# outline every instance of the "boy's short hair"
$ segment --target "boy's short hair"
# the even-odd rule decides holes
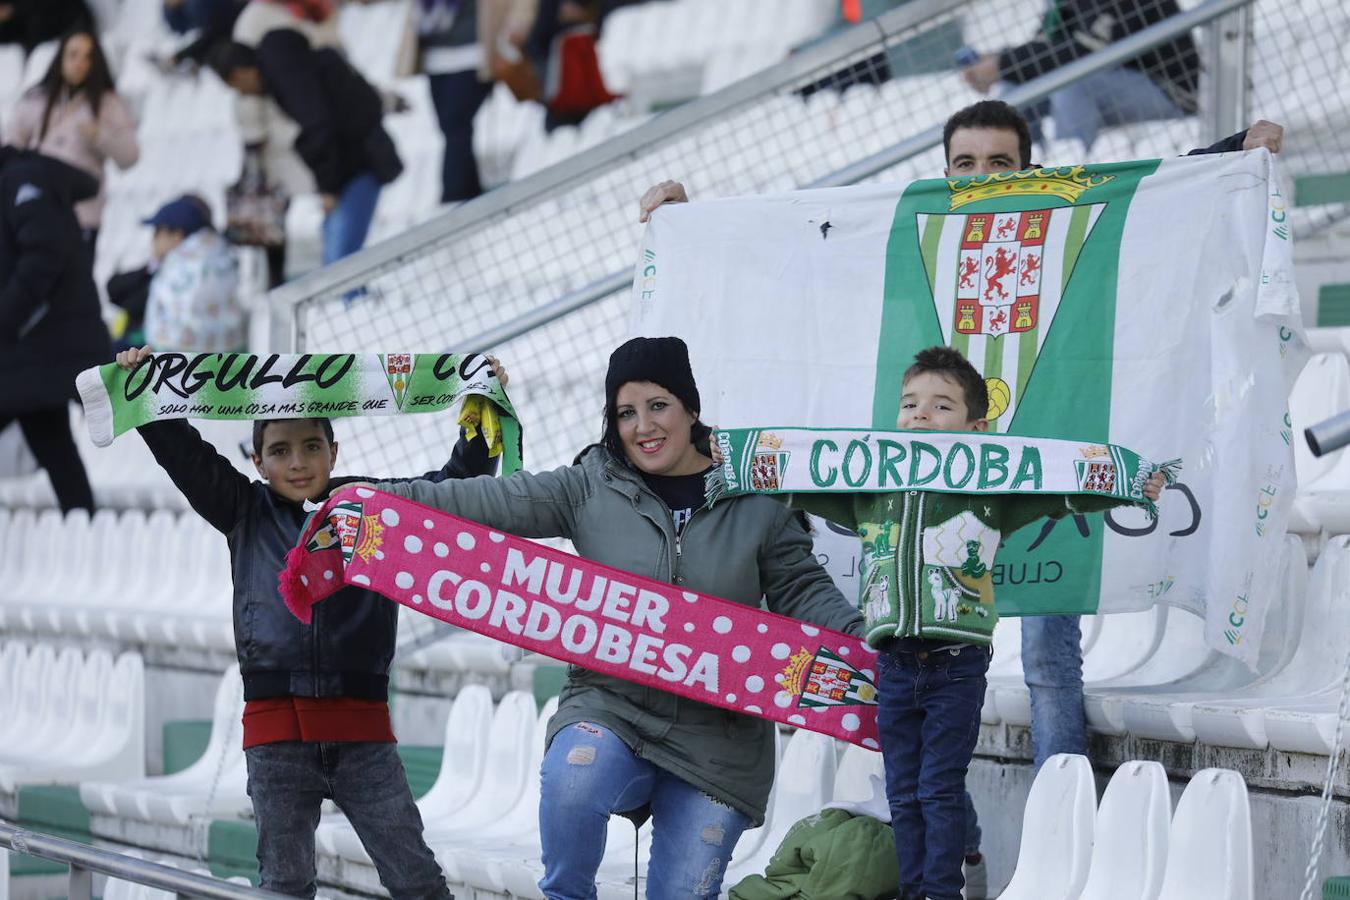
[[[946,122],[943,133],[944,161],[950,161],[950,148],[952,136],[958,128],[987,128],[1013,131],[1017,134],[1019,147],[1019,168],[1025,169],[1031,166],[1032,142],[1029,127],[1025,118],[1016,108],[1001,100],[982,100],[957,111]]]
[[[330,418],[325,417],[311,417],[307,418],[277,419],[261,419],[253,421],[252,438],[253,454],[261,457],[265,430],[268,424],[287,421],[311,421],[319,423],[329,444],[336,442],[334,432]]]
[[[207,56],[207,64],[221,80],[228,83],[232,72],[240,68],[259,68],[259,63],[254,48],[236,41],[224,41],[211,49]]]
[[[962,388],[970,421],[986,418],[989,406],[988,391],[985,380],[970,362],[957,350],[948,346],[933,346],[920,351],[915,356],[915,361],[905,372],[902,379],[902,386],[912,378],[925,373],[934,373],[953,380]]]

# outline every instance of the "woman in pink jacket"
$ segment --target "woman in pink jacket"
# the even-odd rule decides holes
[[[10,122],[7,143],[25,149],[33,149],[89,172],[100,182],[99,194],[76,204],[76,215],[91,253],[99,230],[104,199],[103,172],[106,159],[111,159],[123,170],[136,163],[139,153],[135,125],[117,94],[107,61],[93,33],[77,29],[63,37],[57,53],[41,82],[21,96]]]

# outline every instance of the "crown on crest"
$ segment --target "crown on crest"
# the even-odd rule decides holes
[[[384,528],[377,516],[371,515],[363,516],[364,524],[359,541],[354,550],[355,555],[359,556],[364,562],[369,562],[370,558],[374,556],[383,543],[382,535]]]
[[[805,648],[801,648],[798,652],[792,655],[782,673],[781,685],[784,690],[794,696],[800,695],[803,689],[804,681],[803,675],[814,659],[814,655]]]
[[[995,173],[964,178],[950,178],[947,183],[952,193],[950,206],[952,210],[976,201],[1015,196],[1052,196],[1073,203],[1087,190],[1101,186],[1112,180],[1116,176],[1089,174],[1081,164],[1070,167],[1044,168],[1012,172]]]

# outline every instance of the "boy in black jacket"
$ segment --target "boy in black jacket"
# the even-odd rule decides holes
[[[387,700],[388,673],[395,649],[398,606],[366,590],[347,587],[316,608],[311,624],[300,623],[286,608],[278,593],[277,577],[306,517],[304,502],[324,497],[331,488],[356,478],[331,479],[338,450],[328,418],[254,421],[252,459],[264,482],[249,481],[183,420],[158,421],[138,428],[149,449],[197,513],[228,538],[234,587],[234,631],[246,702],[243,725],[248,784],[257,826],[261,887],[293,896],[315,896],[315,832],[323,799],[332,799],[346,814],[376,866],[383,885],[394,898],[449,898],[444,876],[422,837],[422,823],[394,745]],[[481,436],[469,441],[462,434],[446,467],[422,477],[434,481],[493,473],[496,467]],[[119,352],[117,364],[132,371],[149,357],[148,347]],[[494,358],[492,369],[504,386],[508,376]]]

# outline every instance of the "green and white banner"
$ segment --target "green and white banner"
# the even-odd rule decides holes
[[[243,419],[374,416],[442,412],[464,402],[458,419],[471,435],[481,428],[493,456],[503,453],[502,474],[509,474],[521,467],[521,433],[515,410],[484,355],[391,353],[331,354],[192,354],[158,351],[132,372],[112,363],[84,370],[76,380],[92,441],[100,448],[131,429],[157,420],[178,418]]]
[[[674,205],[658,209],[647,231],[635,277],[633,333],[684,337],[700,382],[704,420],[726,429],[775,422],[814,428],[895,428],[904,371],[920,348],[946,343],[963,351],[987,379],[992,433],[1124,444],[1147,454],[1185,459],[1187,471],[1165,492],[1156,522],[1134,508],[1031,526],[1007,538],[994,571],[999,610],[1011,615],[1136,610],[1163,601],[1205,614],[1211,645],[1251,662],[1275,587],[1294,480],[1287,396],[1306,356],[1281,192],[1270,155],[1258,152],[1063,168]],[[823,528],[817,549],[847,594],[855,594],[857,543]]]

